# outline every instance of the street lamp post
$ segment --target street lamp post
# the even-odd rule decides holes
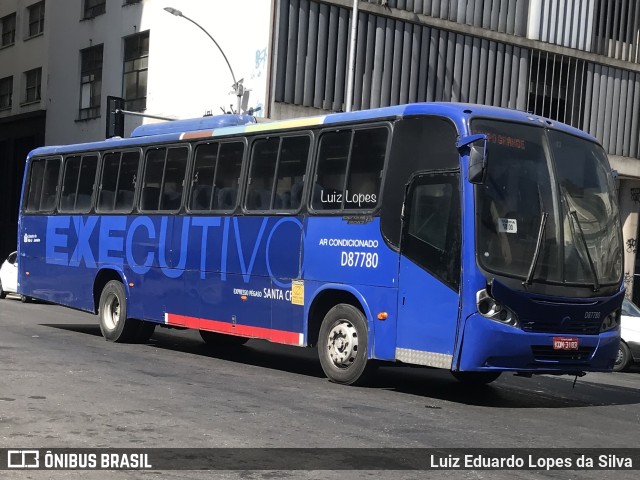
[[[226,62],[230,71],[234,83],[232,87],[237,97],[237,113],[241,114],[241,107],[242,97],[244,93],[244,88],[242,84],[242,79],[237,81],[234,73],[229,61],[221,47],[216,41],[202,26],[192,19],[184,15],[181,11],[171,7],[165,7],[164,10],[173,15],[184,18],[195,25],[205,33],[213,42],[219,50]]]
[[[354,0],[353,3],[351,23],[351,34],[349,54],[348,76],[347,81],[346,103],[345,108],[345,112],[351,112],[352,110],[354,86],[355,70],[355,61],[357,37],[357,33],[359,10],[358,0]]]

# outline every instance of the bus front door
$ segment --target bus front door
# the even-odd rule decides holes
[[[396,359],[404,362],[444,368],[451,368],[455,343],[459,311],[460,262],[461,244],[461,216],[459,172],[451,170],[415,175],[407,187],[403,212],[400,261]]]

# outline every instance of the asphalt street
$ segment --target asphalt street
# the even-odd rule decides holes
[[[102,339],[96,316],[44,303],[22,304],[16,296],[0,301],[0,448],[175,447],[441,447],[573,447],[638,447],[640,427],[640,369],[626,373],[586,375],[573,384],[573,378],[544,376],[527,379],[506,374],[490,386],[471,389],[462,387],[445,371],[404,367],[381,367],[372,386],[358,388],[335,385],[324,378],[315,350],[273,345],[263,341],[249,341],[245,346],[215,350],[205,346],[197,332],[159,329],[147,344],[113,344]],[[288,472],[240,471],[216,472],[159,472],[0,472],[0,477],[25,479],[72,478],[94,479],[107,478],[235,478],[256,479],[279,478],[505,478],[636,478],[626,472],[463,471],[453,472],[406,472],[342,471]]]

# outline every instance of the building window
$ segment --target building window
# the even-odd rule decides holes
[[[90,19],[105,13],[106,11],[106,0],[84,0],[84,19]]]
[[[25,97],[24,103],[30,103],[38,101],[41,99],[41,82],[42,70],[41,68],[37,68],[24,73],[25,77]]]
[[[14,77],[11,76],[0,79],[0,110],[9,109],[12,105],[13,83],[13,78]]]
[[[28,37],[32,37],[40,34],[44,32],[45,4],[44,0],[28,7],[28,18],[29,22],[28,27]]]
[[[80,102],[79,119],[97,118],[100,114],[102,77],[103,55],[103,45],[96,46],[81,50],[81,71]]]
[[[124,38],[123,98],[126,100],[125,109],[133,111],[144,111],[146,107],[147,83],[149,44],[149,31]]]
[[[133,5],[131,4],[141,3],[142,0],[124,0],[123,5]]]
[[[576,126],[581,125],[580,120],[584,115],[584,103],[586,79],[585,61],[547,52],[533,51],[531,55],[531,60],[529,84],[529,92],[527,110],[535,114]]]
[[[13,13],[0,19],[1,37],[2,35],[1,45],[2,47],[14,44],[15,42],[16,13]]]

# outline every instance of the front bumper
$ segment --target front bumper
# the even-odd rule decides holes
[[[478,314],[473,314],[467,320],[465,324],[458,369],[462,371],[478,371],[495,370],[537,373],[572,373],[592,371],[612,371],[619,345],[620,337],[619,328],[597,335],[575,335],[544,333],[530,333],[486,318]],[[553,336],[570,337],[578,337],[579,350],[553,350]]]

